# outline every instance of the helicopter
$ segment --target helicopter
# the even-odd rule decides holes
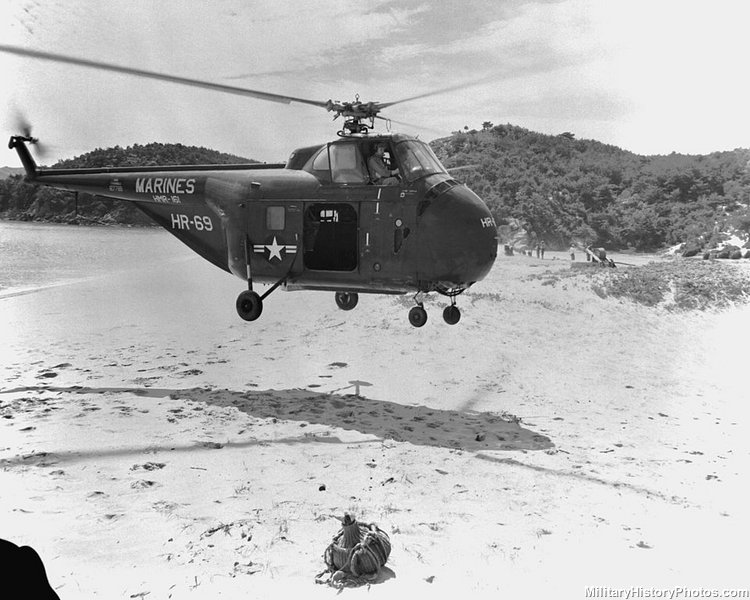
[[[407,320],[416,328],[428,322],[423,297],[432,291],[451,299],[442,314],[445,322],[454,326],[462,317],[455,298],[488,274],[496,259],[498,243],[496,224],[486,204],[465,185],[455,180],[440,162],[428,144],[412,136],[396,133],[376,133],[373,129],[382,109],[454,88],[449,88],[393,102],[319,101],[248,89],[1,44],[0,51],[32,58],[105,70],[288,104],[293,102],[317,106],[344,120],[334,141],[294,150],[284,164],[254,164],[45,169],[37,165],[28,147],[37,143],[29,127],[9,139],[9,148],[17,151],[29,182],[134,203],[137,208],[210,263],[245,281],[247,288],[238,295],[235,305],[238,315],[247,322],[260,318],[266,298],[277,289],[333,291],[336,305],[345,312],[356,308],[360,294],[415,294]],[[380,181],[372,171],[370,158],[379,151],[382,160],[392,177]],[[255,284],[271,285],[261,294],[254,289]]]

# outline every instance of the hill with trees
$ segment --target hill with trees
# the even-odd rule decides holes
[[[592,140],[579,140],[569,131],[556,136],[542,134],[509,124],[496,126],[486,121],[480,130],[464,129],[431,144],[443,164],[487,202],[499,226],[524,229],[531,239],[544,239],[549,247],[564,248],[573,241],[619,249],[654,250],[681,243],[698,248],[715,247],[728,232],[747,240],[750,230],[750,149],[744,149],[701,155],[642,156]],[[151,223],[130,204],[80,194],[77,220],[73,194],[25,183],[17,174],[0,181],[0,218],[65,222]],[[84,167],[246,163],[255,161],[202,148],[156,143],[122,148],[99,149],[76,158],[56,163],[55,168]]]
[[[561,248],[573,241],[621,249],[653,250],[685,242],[688,246],[713,247],[728,231],[746,239],[750,230],[750,150],[744,149],[701,155],[642,156],[592,140],[577,140],[570,131],[553,137],[515,126],[485,122],[481,130],[464,130],[432,143],[433,149],[447,168],[455,168],[454,177],[464,182],[487,202],[499,226],[513,222],[519,223],[531,236]]]

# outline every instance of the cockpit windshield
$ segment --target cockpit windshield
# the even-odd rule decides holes
[[[441,164],[431,149],[426,143],[416,140],[407,140],[395,143],[395,153],[401,172],[408,182],[412,182],[429,175],[447,172]]]

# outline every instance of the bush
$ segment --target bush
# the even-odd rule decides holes
[[[750,294],[750,277],[742,270],[730,265],[724,265],[714,262],[671,261],[662,263],[654,262],[643,266],[604,272],[605,280],[598,283],[610,296],[628,299],[647,306],[655,306],[665,301],[669,290],[673,292],[674,298],[667,308],[681,310],[702,310],[725,307],[736,302],[746,302]]]

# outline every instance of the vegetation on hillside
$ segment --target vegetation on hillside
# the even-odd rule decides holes
[[[650,250],[685,242],[698,247],[710,247],[719,241],[720,232],[733,231],[746,235],[750,232],[750,150],[744,149],[697,156],[674,154],[666,156],[641,156],[591,140],[577,140],[570,131],[557,136],[544,135],[511,125],[495,125],[485,122],[481,131],[464,129],[431,144],[447,168],[464,167],[454,173],[487,202],[499,226],[515,218],[532,236],[562,248],[573,240],[614,248]]]
[[[138,211],[132,203],[99,198],[88,194],[79,194],[77,212],[75,194],[24,182],[24,175],[16,175],[0,181],[0,217],[17,220],[38,220],[71,223],[115,223],[149,225],[154,223]],[[185,146],[181,144],[150,143],[146,145],[136,145],[123,148],[119,146],[106,149],[98,149],[75,158],[57,162],[53,168],[137,167],[141,166],[249,163],[256,161],[200,147]]]

